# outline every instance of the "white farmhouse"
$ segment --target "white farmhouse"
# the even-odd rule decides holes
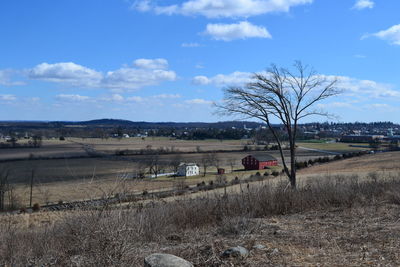
[[[180,176],[193,176],[198,175],[200,174],[200,170],[197,164],[193,163],[181,163],[178,168],[177,175]]]

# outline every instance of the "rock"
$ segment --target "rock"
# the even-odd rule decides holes
[[[149,255],[145,258],[144,262],[144,266],[147,267],[193,267],[193,264],[181,258],[174,255],[168,254],[157,253]]]
[[[245,258],[247,257],[249,253],[247,249],[243,247],[239,246],[235,247],[232,247],[224,251],[221,256],[224,257],[238,257]]]
[[[270,254],[274,256],[279,254],[280,252],[278,248],[275,248],[275,250],[274,248]]]
[[[251,248],[261,250],[267,248],[263,245],[261,244],[257,244],[255,245]]]

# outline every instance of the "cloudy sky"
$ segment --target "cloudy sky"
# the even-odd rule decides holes
[[[138,121],[216,121],[226,119],[216,116],[212,104],[222,100],[222,88],[232,85],[242,85],[249,81],[252,73],[264,71],[271,63],[290,67],[296,59],[314,67],[319,74],[328,77],[337,77],[343,94],[320,104],[320,107],[338,115],[338,121],[392,121],[400,123],[400,19],[400,1],[396,0],[160,0],[1,0],[0,8],[0,120],[83,120],[103,118],[117,118]]]

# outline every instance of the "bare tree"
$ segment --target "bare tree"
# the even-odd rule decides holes
[[[206,174],[207,168],[211,166],[214,166],[214,153],[206,153],[202,156],[201,160],[203,167],[203,176],[207,175]]]
[[[227,162],[229,165],[231,169],[231,172],[233,172],[233,170],[237,162],[236,158],[230,157],[232,158],[228,158]]]
[[[148,166],[148,162],[145,160],[140,159],[136,164],[135,167],[134,174],[134,178],[145,178],[146,169]]]
[[[169,163],[173,168],[174,173],[177,173],[178,171],[179,165],[182,163],[183,159],[181,154],[178,154],[174,155],[171,159]]]
[[[209,161],[211,164],[212,167],[213,165],[216,169],[220,168],[221,163],[220,159],[217,154],[216,152],[213,152],[208,154],[209,160]]]
[[[222,104],[216,104],[220,114],[229,115],[235,114],[241,115],[246,118],[256,118],[266,123],[274,137],[279,149],[285,173],[289,179],[292,188],[296,188],[296,167],[295,169],[297,125],[299,121],[304,118],[313,115],[317,115],[328,116],[329,114],[315,108],[315,104],[339,93],[335,86],[337,80],[324,78],[308,67],[297,61],[294,65],[296,71],[294,72],[285,68],[279,68],[275,65],[271,65],[266,73],[255,73],[253,76],[253,81],[242,87],[229,87],[224,90],[225,96]],[[290,152],[290,169],[285,159],[282,147],[282,142],[276,130],[272,125],[274,118],[283,124],[288,139]]]
[[[0,171],[0,211],[6,210],[5,209],[5,197],[6,193],[8,190],[9,182],[8,184],[8,179],[9,173],[8,169],[3,169],[1,170]]]
[[[160,158],[159,154],[152,154],[154,155],[150,155],[148,163],[149,168],[149,172],[154,174],[155,178],[157,178],[160,171],[161,165]]]
[[[30,194],[29,203],[29,207],[32,207],[33,192],[34,180],[35,175],[36,171],[37,170],[33,169],[31,170],[30,185]]]

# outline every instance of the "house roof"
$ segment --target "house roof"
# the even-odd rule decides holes
[[[269,161],[273,161],[277,160],[276,158],[271,155],[267,154],[262,154],[264,155],[248,155],[250,156],[261,162]]]
[[[195,163],[180,163],[179,167],[180,166],[197,166],[197,164]]]

